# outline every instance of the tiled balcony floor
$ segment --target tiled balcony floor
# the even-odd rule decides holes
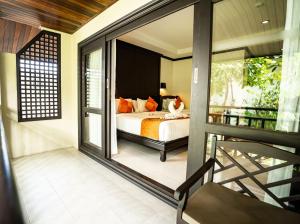
[[[183,147],[181,148],[167,153],[167,162],[161,162],[159,158],[160,154],[159,151],[149,148],[145,146],[121,139],[118,142],[118,149],[119,153],[112,156],[112,159],[142,174],[170,188],[174,190],[184,182],[186,178],[187,156],[187,147]]]
[[[22,158],[15,160],[13,164],[18,189],[24,213],[27,223],[34,224],[66,224],[70,223],[74,224],[113,223],[122,224],[126,223],[161,224],[175,223],[176,215],[176,210],[103,166],[74,149],[64,149]]]

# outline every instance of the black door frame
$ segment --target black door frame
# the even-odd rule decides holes
[[[239,127],[223,124],[209,123],[208,119],[210,99],[211,60],[212,52],[213,19],[214,5],[206,1],[201,1],[201,7],[198,3],[194,13],[201,16],[200,20],[195,17],[194,26],[194,45],[199,45],[199,48],[194,48],[194,51],[201,51],[193,53],[193,79],[197,74],[197,83],[192,80],[191,114],[192,115],[199,114],[196,116],[191,116],[190,134],[189,138],[193,140],[189,142],[187,172],[187,177],[189,177],[204,164],[206,157],[208,134],[214,134],[224,136],[229,136],[237,138],[278,145],[295,148],[297,154],[299,154],[300,146],[300,133],[289,133],[277,131],[273,131],[264,129],[257,129],[245,127]],[[196,68],[198,71],[194,72]],[[198,184],[202,184],[200,181]]]
[[[85,56],[90,53],[98,49],[102,49],[102,55],[101,60],[102,66],[101,70],[102,74],[105,74],[106,68],[105,61],[106,53],[105,38],[98,38],[87,44],[83,46],[80,50],[80,63],[79,65],[80,69],[80,73],[78,81],[79,89],[81,94],[80,95],[78,119],[79,130],[78,137],[78,143],[81,148],[92,153],[96,156],[100,158],[106,158],[106,147],[107,149],[105,137],[106,131],[106,109],[105,100],[106,76],[102,81],[101,86],[102,96],[102,100],[101,98],[102,103],[101,108],[88,108],[83,105],[86,105],[85,77],[84,72],[85,74],[86,61]],[[102,133],[101,140],[101,147],[94,146],[94,145],[83,142],[83,129],[85,113],[92,113],[101,115],[102,120],[101,133]]]
[[[177,203],[172,196],[173,190],[161,185],[138,173],[110,159],[110,89],[111,41],[115,38],[125,33],[130,31],[189,6],[194,5],[194,38],[193,61],[192,95],[191,98],[191,122],[188,154],[187,177],[191,175],[199,168],[203,165],[205,158],[207,137],[209,133],[236,137],[255,141],[264,142],[287,146],[291,147],[300,148],[299,134],[291,134],[257,129],[234,127],[228,125],[214,124],[208,123],[210,77],[212,33],[213,3],[220,1],[218,0],[154,0],[149,3],[136,10],[86,39],[78,44],[78,65],[82,64],[80,54],[82,47],[96,39],[101,37],[105,38],[107,47],[106,58],[106,63],[107,67],[106,74],[107,82],[106,95],[106,139],[107,151],[105,159],[97,158],[82,148],[79,141],[79,150],[85,153],[109,168],[163,200],[176,207]],[[79,108],[80,106],[80,91],[79,93]],[[80,78],[80,67],[78,73]],[[81,89],[80,84],[77,88]]]
[[[109,26],[101,30],[95,34],[79,43],[78,46],[78,77],[81,77],[81,70],[80,66],[82,61],[81,54],[83,48],[88,44],[100,38],[105,38],[106,42],[106,80],[107,86],[105,95],[106,99],[106,143],[107,149],[105,158],[99,158],[83,147],[80,139],[78,142],[78,146],[79,150],[131,181],[162,200],[173,206],[177,206],[177,202],[173,197],[174,190],[171,189],[117,162],[110,159],[110,102],[111,104],[110,96],[111,52],[112,40],[117,37],[125,33],[168,15],[192,5],[199,4],[203,4],[203,2],[211,2],[211,0],[154,0],[143,6]],[[78,99],[79,111],[81,107],[81,94],[79,90],[78,95]],[[79,123],[79,136],[81,136],[81,124]],[[77,87],[81,91],[80,79]],[[200,15],[194,15],[194,17],[200,19]],[[79,121],[81,120],[81,114],[79,113]]]

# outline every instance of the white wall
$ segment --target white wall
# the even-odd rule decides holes
[[[184,102],[186,106],[186,108],[190,108],[191,85],[192,69],[192,59],[187,59],[185,60],[174,61],[173,64],[173,75],[172,73],[173,78],[172,87],[173,95],[179,95],[182,99]]]
[[[74,98],[77,98],[72,93],[72,75],[70,71],[71,66],[69,58],[70,58],[71,44],[71,35],[62,33],[61,40],[61,62],[62,112],[62,119],[28,122],[22,122],[18,123],[17,118],[17,107],[16,62],[16,55],[14,54],[4,53],[0,55],[0,66],[1,88],[1,106],[3,115],[3,119],[9,146],[13,158],[61,148],[64,148],[74,146],[74,133],[72,130],[77,126],[74,123],[74,113],[77,112],[72,110],[72,104],[74,104]]]
[[[192,59],[187,59],[183,60],[173,61],[166,59],[162,58],[161,61],[161,82],[166,82],[167,84],[167,94],[172,95],[177,95],[181,97],[185,104],[185,108],[190,108],[191,85],[192,69]]]
[[[166,83],[166,90],[161,90],[161,95],[171,95],[172,93],[172,82],[173,66],[173,62],[170,60],[163,58],[161,58],[160,75],[160,81],[161,83],[164,82]]]

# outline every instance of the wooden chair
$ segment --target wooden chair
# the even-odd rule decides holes
[[[211,158],[197,171],[180,186],[176,190],[174,196],[179,202],[177,213],[177,224],[195,223],[208,224],[253,224],[293,224],[300,223],[300,214],[288,210],[293,210],[289,203],[300,199],[300,195],[295,195],[282,198],[278,198],[269,188],[286,184],[291,183],[299,182],[299,177],[296,177],[265,184],[260,182],[256,176],[260,174],[291,165],[300,164],[300,157],[292,153],[267,145],[254,142],[242,141],[217,141],[217,137],[213,136]],[[255,194],[251,192],[247,186],[243,184],[241,179],[249,178],[276,202],[283,208],[277,207],[258,200]],[[243,174],[237,176],[217,183],[212,182],[214,174],[231,168],[235,166],[241,170]],[[245,168],[224,149],[237,149],[243,156],[247,160],[258,169],[250,172]],[[272,166],[266,167],[261,165],[256,161],[260,158],[273,158],[281,160],[283,162]],[[208,172],[207,183],[199,187],[188,197],[190,189],[199,181],[203,183],[204,175]],[[216,157],[217,150],[233,164],[224,166]],[[234,182],[242,189],[239,192],[226,188],[222,184]],[[216,163],[220,168],[213,170]]]

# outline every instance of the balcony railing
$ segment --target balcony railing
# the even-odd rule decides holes
[[[210,107],[214,111],[210,111],[209,115],[210,119],[210,122],[216,123],[220,123],[238,126],[246,126],[259,128],[266,129],[275,129],[277,118],[276,120],[278,109],[274,108],[268,108],[246,107],[224,106],[211,105]],[[243,113],[251,111],[256,113],[253,115],[246,115]],[[244,112],[233,113],[232,111],[242,111]],[[268,116],[267,117],[266,113],[273,114]]]

